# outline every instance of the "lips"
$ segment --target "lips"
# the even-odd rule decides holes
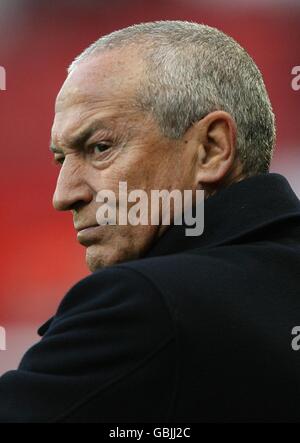
[[[80,227],[77,227],[75,226],[76,231],[79,232],[89,229],[94,228],[100,226],[97,224],[95,225],[88,225]]]
[[[80,228],[82,229],[77,229],[78,233],[77,234],[77,238],[78,242],[84,246],[89,246],[96,242],[97,241],[99,241],[99,236],[104,227],[106,226],[102,225],[94,225],[96,226],[91,226]]]

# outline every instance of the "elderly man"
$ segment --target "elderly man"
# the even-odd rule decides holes
[[[0,380],[0,421],[7,422],[182,422],[300,421],[300,355],[293,343],[293,332],[300,323],[300,202],[283,176],[268,173],[275,140],[274,116],[261,74],[250,56],[231,38],[214,28],[189,22],[168,21],[135,25],[102,37],[75,59],[57,99],[51,146],[60,170],[54,197],[54,208],[72,211],[79,242],[86,247],[86,260],[92,274],[75,285],[66,295],[53,318],[40,328],[41,341],[26,353],[18,369],[5,374]],[[204,233],[197,236],[186,236],[186,224],[175,224],[176,210],[172,210],[169,224],[118,223],[98,224],[99,192],[109,190],[117,195],[116,206],[120,207],[119,182],[126,183],[129,190],[143,190],[148,196],[152,190],[191,191],[193,209],[197,191],[202,191],[205,198]]]

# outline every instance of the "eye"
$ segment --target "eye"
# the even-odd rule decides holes
[[[95,154],[101,154],[99,153],[104,152],[108,150],[111,146],[104,143],[96,143],[98,144],[93,147],[93,149]]]
[[[97,155],[97,154],[101,154],[101,153],[106,151],[112,147],[108,144],[104,143],[98,143],[92,147],[92,152]]]
[[[102,142],[100,143],[94,144],[88,147],[88,153],[92,158],[94,160],[102,160],[105,153],[111,149],[111,145],[107,142]]]

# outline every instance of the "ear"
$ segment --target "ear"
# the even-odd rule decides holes
[[[189,134],[193,137],[194,146],[197,152],[196,178],[198,184],[202,184],[205,188],[206,184],[213,184],[219,182],[229,174],[234,165],[236,156],[236,140],[237,130],[235,122],[229,113],[222,111],[215,111],[210,113],[190,128],[193,134]],[[197,145],[194,144],[196,141]]]

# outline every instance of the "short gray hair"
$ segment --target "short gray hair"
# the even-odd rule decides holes
[[[237,154],[243,166],[243,173],[248,176],[268,172],[273,153],[275,141],[275,118],[261,73],[251,57],[235,40],[217,29],[202,24],[180,21],[160,21],[134,25],[111,33],[100,38],[75,59],[69,69],[69,73],[81,61],[102,50],[126,47],[133,45],[142,45],[141,55],[146,61],[145,75],[141,82],[137,92],[137,103],[142,110],[152,112],[165,136],[174,139],[180,139],[189,127],[212,111],[221,110],[228,112],[233,118],[237,126]]]

